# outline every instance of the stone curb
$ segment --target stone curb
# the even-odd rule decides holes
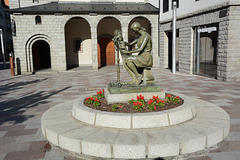
[[[95,125],[101,127],[117,128],[128,129],[154,128],[164,127],[174,125],[190,120],[196,116],[196,109],[193,103],[193,99],[189,98],[184,95],[180,95],[184,100],[184,104],[176,108],[164,111],[159,112],[141,113],[121,113],[107,112],[95,110],[85,106],[83,103],[84,99],[90,96],[90,95],[86,96],[81,96],[73,105],[72,113],[73,117],[74,117],[80,121],[91,125]],[[177,95],[179,94],[174,93]]]

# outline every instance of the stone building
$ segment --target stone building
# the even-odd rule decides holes
[[[11,27],[10,14],[5,10],[9,9],[9,5],[8,0],[0,0],[0,29],[2,30],[3,40],[3,44],[5,60],[8,60],[9,58],[9,54],[12,50],[12,42]],[[2,53],[1,38],[0,40],[0,60],[2,63],[3,59]]]
[[[114,30],[121,29],[123,33],[123,37],[125,41],[129,41],[134,40],[135,36],[130,29],[131,24],[136,21],[141,23],[142,25],[152,37],[153,43],[153,48],[152,52],[154,60],[154,66],[158,66],[158,18],[159,10],[145,0],[105,0],[107,1],[87,0],[15,0],[10,0],[10,10],[11,16],[15,30],[13,39],[14,43],[14,51],[16,60],[18,63],[17,68],[21,73],[34,72],[44,69],[49,69],[60,72],[76,67],[87,66],[95,70],[103,66],[116,64],[116,53],[112,39]]]
[[[177,0],[178,3],[177,8],[177,22],[176,26],[177,31],[176,38],[176,53],[177,69],[180,72],[192,74],[199,74],[217,78],[217,79],[227,81],[240,81],[240,47],[239,43],[240,39],[240,0],[212,0],[208,1],[200,0],[185,0],[183,1]],[[160,0],[160,44],[160,68],[171,68],[172,62],[172,0]]]

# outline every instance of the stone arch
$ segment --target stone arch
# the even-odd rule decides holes
[[[92,63],[92,47],[91,30],[89,22],[85,19],[77,16],[78,17],[73,17],[67,21],[64,28],[65,34],[66,59],[67,69],[69,69],[83,65],[91,65]],[[78,47],[78,50],[76,50],[76,47]]]
[[[129,21],[128,28],[128,39],[130,42],[130,38],[135,37],[137,36],[132,32],[131,27],[132,23],[134,22],[138,22],[140,23],[142,27],[146,29],[147,33],[149,33],[149,35],[152,35],[152,25],[151,21],[147,18],[143,16],[137,16],[133,18]]]
[[[122,28],[121,27],[121,23],[118,18],[117,18],[113,16],[105,16],[98,22],[97,27],[98,46],[98,66],[101,67],[108,65],[115,65],[116,59],[117,55],[116,57],[115,47],[113,42],[112,39],[114,36],[114,30]]]
[[[91,24],[91,21],[89,21],[89,18],[84,15],[79,16],[75,15],[71,15],[67,16],[64,18],[63,19],[60,26],[61,26],[61,27],[63,31],[65,27],[67,22],[71,19],[74,18],[78,17],[81,18],[85,19],[88,23],[89,24]]]
[[[52,56],[51,51],[52,53],[52,46],[50,38],[47,35],[43,34],[36,34],[29,37],[30,38],[26,41],[25,48],[25,53],[27,64],[26,62],[27,68],[27,72],[34,72],[33,55],[33,44],[38,41],[45,41],[49,46],[50,62],[51,63]]]

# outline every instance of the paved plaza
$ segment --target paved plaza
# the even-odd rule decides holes
[[[0,156],[0,160],[62,160],[95,159],[98,158],[87,157],[75,158],[56,148],[51,148],[41,132],[41,125],[40,118],[45,111],[54,106],[65,101],[77,99],[79,95],[90,94],[94,94],[99,90],[107,86],[109,82],[116,81],[116,66],[108,66],[96,71],[81,69],[70,70],[66,72],[58,73],[49,73],[40,72],[35,74],[14,76],[10,76],[10,69],[0,69]],[[227,138],[214,149],[207,151],[188,155],[178,159],[205,160],[240,160],[240,154],[240,82],[229,83],[205,77],[180,73],[172,74],[169,70],[165,69],[153,68],[152,70],[156,80],[156,84],[160,85],[164,90],[177,92],[189,96],[207,101],[215,104],[221,107],[230,115],[231,121],[231,125],[230,132]],[[129,81],[130,77],[121,66],[121,81]]]

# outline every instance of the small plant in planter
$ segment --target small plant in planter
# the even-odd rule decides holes
[[[152,111],[156,110],[157,109],[155,105],[156,103],[157,102],[153,101],[153,99],[150,99],[148,102],[147,108]]]
[[[138,96],[137,97],[137,101],[142,103],[143,104],[143,108],[144,106],[145,101],[144,96],[140,95]]]
[[[139,101],[135,102],[133,102],[133,108],[136,110],[142,110],[143,106],[143,104]]]
[[[93,104],[94,107],[99,107],[101,104],[98,98],[95,98]]]
[[[170,94],[168,94],[165,99],[166,103],[167,101],[168,103],[173,101],[173,96]]]
[[[157,100],[156,102],[156,106],[163,107],[165,106],[165,101],[163,100]]]
[[[129,104],[133,104],[134,101],[135,103],[134,99],[128,101]]]
[[[104,93],[104,89],[100,90],[97,92],[97,97],[98,99],[105,98]]]
[[[89,104],[93,104],[94,100],[93,101],[93,97],[88,97],[87,99],[86,97],[86,102]]]
[[[112,111],[114,111],[114,112],[118,109],[123,108],[123,105],[119,104],[115,104],[113,105],[112,106]]]
[[[177,96],[173,98],[172,102],[177,103],[181,102],[180,101],[180,100],[179,96]]]

